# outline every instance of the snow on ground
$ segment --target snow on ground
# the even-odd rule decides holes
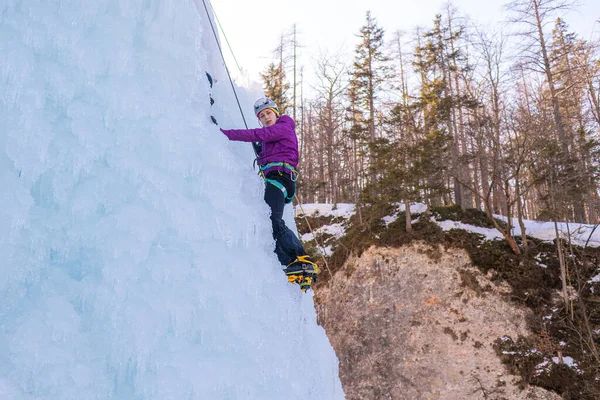
[[[333,208],[334,204],[328,204],[311,203],[307,204],[302,204],[296,207],[295,206],[296,217],[301,215],[314,216],[322,216],[341,217],[345,219],[349,219],[353,215],[355,211],[355,205],[347,203],[338,203],[335,209]]]
[[[314,216],[319,216],[342,217],[346,219],[350,218],[355,212],[355,205],[350,203],[338,203],[335,209],[333,209],[333,204],[315,203],[307,203],[295,207],[296,217],[303,215]],[[416,214],[425,212],[426,208],[426,205],[422,203],[413,203],[410,207],[411,213]],[[396,203],[396,207],[398,208],[398,212],[402,212],[406,209],[403,203]],[[396,218],[397,214],[394,216],[390,216],[387,218]]]
[[[337,204],[335,210],[333,204],[325,204],[311,203],[309,204],[302,204],[295,207],[295,214],[296,218],[301,217],[304,215],[313,217],[322,216],[337,218],[341,218],[347,221],[354,213],[355,205],[353,204],[343,203]],[[333,223],[333,224],[320,227],[315,229],[311,232],[302,235],[300,239],[304,242],[314,240],[315,235],[320,236],[324,234],[332,235],[335,241],[345,234],[345,229],[342,223]],[[332,246],[328,245],[320,251],[325,255],[329,257],[332,253]],[[323,245],[323,243],[319,241],[319,245]]]
[[[444,231],[448,231],[454,229],[460,229],[479,234],[483,235],[485,238],[485,240],[491,240],[502,239],[503,237],[500,232],[495,229],[480,227],[475,226],[457,221],[447,220],[442,221],[437,221],[437,223]]]
[[[410,205],[410,210],[411,214],[421,214],[425,212],[427,207],[424,203],[414,203]],[[404,203],[398,203],[397,205],[400,212],[401,212],[405,211],[405,207]]]
[[[328,234],[334,236],[335,238],[339,238],[343,236],[345,232],[345,229],[342,223],[336,223],[331,225],[326,225],[314,230],[318,237],[323,234]],[[302,235],[301,240],[304,241],[309,241],[314,239],[314,234],[310,232]]]
[[[600,273],[598,273],[598,274],[594,276],[589,280],[588,281],[589,284],[592,285],[596,283],[600,282]],[[594,286],[591,286],[590,289],[593,292],[591,293],[595,293],[595,291]],[[597,272],[600,272],[600,270],[597,270]]]
[[[577,245],[584,246],[589,239],[588,246],[595,247],[600,246],[600,229],[596,229],[596,225],[575,223],[570,223],[558,222],[558,228],[560,236],[566,239],[570,237],[572,242]],[[554,240],[556,236],[555,227],[553,222],[544,222],[529,220],[523,220],[527,235],[546,241],[550,241]],[[518,223],[518,219],[512,218],[513,228],[513,236],[521,235],[521,229]],[[496,215],[495,217],[506,222],[506,217]]]
[[[396,214],[391,216],[386,216],[382,218],[386,226],[386,227],[390,224],[394,222],[397,218],[397,216]]]
[[[590,247],[600,247],[600,229],[596,229],[596,225],[573,223],[557,223],[560,236],[566,239],[570,238],[573,243],[583,247],[587,242]],[[296,207],[296,215],[342,217],[347,220],[354,212],[354,204],[339,204],[337,209],[333,211],[331,204],[313,204],[300,205]],[[504,238],[498,229],[478,227],[457,221],[446,220],[435,222],[445,231],[453,229],[461,229],[483,235],[488,240],[495,240]],[[556,238],[554,223],[529,220],[524,220],[526,234],[531,237],[550,242]],[[314,231],[318,233],[329,233],[338,238],[343,235],[343,227],[339,223],[331,226],[325,226]],[[397,203],[398,211],[394,214],[383,218],[384,222],[388,225],[396,220],[399,212],[404,211],[404,204]],[[423,213],[427,206],[422,203],[413,203],[411,207],[411,214]],[[512,219],[513,227],[512,232],[513,236],[521,236],[521,229],[516,218]],[[312,240],[313,234],[305,234],[302,240]],[[506,221],[506,217],[495,215],[497,219]]]

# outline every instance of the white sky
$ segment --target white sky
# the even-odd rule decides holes
[[[306,71],[310,71],[311,57],[316,56],[320,50],[326,50],[331,53],[340,52],[351,56],[358,41],[356,35],[365,21],[366,10],[370,10],[380,26],[384,28],[386,33],[386,40],[390,39],[393,32],[401,30],[411,34],[417,26],[430,27],[435,14],[444,8],[445,0],[424,0],[414,1],[392,0],[336,0],[281,0],[274,2],[261,2],[242,0],[210,0],[241,67],[246,71],[250,80],[260,81],[259,74],[272,59],[274,49],[277,45],[282,32],[290,31],[293,24],[297,25],[299,43],[304,46],[301,50],[303,57],[302,62]],[[502,24],[506,17],[503,7],[505,0],[454,0],[453,3],[461,14],[467,14],[478,23],[486,25]],[[586,38],[600,36],[600,4],[599,0],[582,0],[577,12],[573,12],[565,18],[571,29],[575,30]],[[239,77],[239,72],[222,37],[228,66],[234,77]]]

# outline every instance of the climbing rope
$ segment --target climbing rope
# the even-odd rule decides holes
[[[202,0],[204,8],[212,30],[218,48],[232,88],[238,107],[244,123],[245,128],[248,129],[248,125],[245,118],[234,84],[231,75],[227,66],[221,45],[218,39],[218,35],[212,22],[208,8],[206,4],[206,0]],[[258,146],[256,143],[252,142],[252,147],[256,157],[255,164],[258,159],[259,155]],[[212,9],[212,3],[211,6]]]
[[[219,42],[217,33],[212,22],[208,8],[206,4],[206,0],[202,0],[214,37],[222,59],[234,94],[246,129],[248,129],[248,126],[232,79],[223,54],[222,48]],[[302,204],[299,200],[298,194],[296,196],[297,200],[297,204],[300,208],[303,214],[309,229],[321,251],[321,257],[328,272],[332,275],[325,257],[325,250],[317,238],[308,220],[307,216],[302,207]],[[231,53],[238,68],[241,73],[241,69],[222,27],[210,0],[208,0],[215,17]],[[258,159],[258,151],[255,143],[251,144]]]
[[[232,80],[231,75],[227,66],[221,45],[219,42],[217,33],[213,24],[208,8],[206,4],[206,0],[202,0],[206,14],[214,36],[225,68],[234,94],[241,114],[245,125],[246,129],[248,129],[248,125],[247,125],[243,111]]]
[[[210,7],[211,8],[216,20],[219,27],[228,46],[229,50],[240,73],[242,73],[242,70],[239,64],[231,46],[228,40],[224,30],[222,26],[215,10],[210,0],[208,0]]]
[[[301,212],[303,215],[309,229],[309,230],[318,246],[320,250],[320,254],[325,266],[331,277],[333,277],[332,273],[328,265],[327,261],[325,257],[325,250],[323,246],[319,241],[316,235],[311,226],[306,213],[303,208],[301,200],[298,194],[296,194],[296,206],[300,208]]]

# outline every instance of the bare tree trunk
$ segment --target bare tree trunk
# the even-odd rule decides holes
[[[402,104],[405,110],[409,110],[408,104],[409,94],[406,80],[402,47],[400,32],[397,32],[397,41],[399,61],[399,65],[402,99]],[[409,189],[408,187],[404,187],[405,220],[405,228],[408,233],[412,233],[412,221],[410,208]],[[404,127],[403,125],[401,133],[403,143],[407,148],[410,146],[411,142],[410,126]],[[406,153],[405,151],[402,161],[403,163],[402,167],[408,169],[409,162],[406,158]]]
[[[562,244],[562,240],[560,237],[557,220],[557,216],[556,205],[554,197],[554,183],[551,176],[550,178],[550,185],[548,189],[550,193],[551,209],[552,207],[553,214],[552,218],[553,220],[555,232],[556,244],[558,254],[560,269],[560,275],[562,287],[562,291],[563,299],[565,306],[565,310],[568,310],[570,307],[569,303],[569,299],[567,287],[567,273]]]
[[[562,290],[563,300],[565,305],[565,309],[568,310],[569,308],[569,298],[567,288],[567,280],[566,278],[567,274],[562,245],[562,240],[559,234],[558,225],[555,218],[554,222],[556,241],[557,250],[559,259],[561,280],[562,286]]]
[[[369,69],[368,90],[369,96],[368,100],[369,104],[369,132],[370,140],[369,142],[372,147],[375,144],[376,135],[375,130],[375,112],[374,99],[375,95],[374,91],[373,74],[373,67],[371,57],[369,52]],[[373,151],[371,147],[369,150],[369,163],[368,167],[370,170],[370,176],[369,183],[372,187],[376,182],[376,178],[375,169],[373,168],[374,162],[372,159],[373,155]],[[371,192],[371,196],[373,196],[374,192]]]
[[[481,176],[481,192],[484,196],[482,200],[487,204],[483,205],[484,209],[491,209],[490,198],[489,194],[491,194],[490,180],[489,171],[489,165],[487,153],[487,150],[484,145],[480,134],[478,138],[477,153],[480,168]]]
[[[481,177],[481,182],[482,186],[481,189],[481,193],[484,195],[483,202],[488,203],[483,205],[484,209],[492,209],[490,202],[490,196],[486,194],[491,194],[491,188],[489,182],[488,166],[487,157],[484,155],[480,155],[479,161],[480,165]]]
[[[581,295],[577,297],[584,323],[585,330],[588,335],[588,340],[586,341],[597,363],[600,365],[600,352],[597,347],[594,338],[595,336],[590,324],[589,315],[587,309]]]
[[[473,165],[473,178],[471,181],[474,189],[476,193],[482,193],[482,191],[479,184],[480,180],[479,179],[480,174],[479,171],[479,164],[476,159]],[[472,200],[471,199],[471,204],[475,203],[474,204],[474,208],[479,211],[481,211],[481,202],[480,202],[478,197],[476,196],[471,196]]]
[[[535,219],[538,214],[539,211],[537,206],[538,202],[536,198],[534,197],[536,193],[530,193],[530,194],[527,199],[528,211],[528,219]]]
[[[526,235],[526,227],[523,220],[523,204],[521,192],[520,187],[520,177],[517,176],[515,186],[515,194],[517,197],[517,212],[518,222],[521,230],[522,246],[525,252],[529,251],[528,250],[528,241]]]
[[[452,124],[456,137],[458,156],[458,160],[457,171],[460,181],[469,187],[471,182],[471,176],[470,167],[467,163],[461,165],[459,156],[467,154],[467,148],[466,137],[464,127],[464,122],[463,109],[459,100],[456,106],[452,106]],[[449,61],[452,65],[448,72],[449,74],[448,79],[450,91],[452,99],[458,99],[462,96],[459,81],[459,68],[455,56]],[[455,54],[455,33],[452,26],[453,20],[453,13],[449,2],[447,5],[447,12],[450,50],[451,54]],[[461,200],[459,204],[464,209],[473,207],[472,194],[466,188],[460,187]]]
[[[591,67],[587,65],[583,68],[585,68],[585,76],[589,100],[591,105],[591,109],[593,117],[598,126],[600,127],[600,91],[597,91],[594,85],[593,76],[593,72],[588,71]]]
[[[323,128],[323,126],[319,125],[319,132],[317,142],[317,147],[318,157],[319,163],[317,167],[318,171],[319,196],[318,203],[326,203],[327,195],[327,186],[325,176],[326,170],[326,166],[325,162],[327,141],[329,139],[326,137],[327,133]]]
[[[314,203],[316,199],[315,198],[315,192],[313,184],[314,180],[313,172],[314,166],[314,160],[313,156],[312,149],[314,145],[313,130],[313,123],[312,108],[309,103],[307,115],[308,124],[307,124],[305,144],[304,148],[306,163],[306,167],[303,174],[305,183],[305,186],[309,187],[311,190],[309,191],[310,195],[310,203]]]
[[[305,142],[304,138],[305,124],[305,120],[303,90],[303,70],[301,70],[301,92],[300,96],[301,112],[300,137],[300,150],[299,159],[303,160],[304,152],[304,148]]]
[[[501,227],[496,219],[494,218],[491,219],[494,226],[503,236],[507,241],[513,252],[518,255],[522,254],[522,252],[511,233],[512,227],[511,215],[510,211],[510,207],[507,207],[507,228],[505,229]],[[490,209],[488,209],[487,212],[488,215],[492,215],[493,211]],[[489,202],[485,202],[484,204],[489,205]]]
[[[412,221],[410,207],[410,201],[407,199],[404,200],[405,210],[405,228],[408,233],[412,233]]]
[[[297,83],[296,79],[297,67],[297,49],[296,28],[296,24],[294,24],[293,27],[293,116],[294,122],[296,119],[296,93]]]
[[[550,64],[545,38],[543,31],[543,23],[539,8],[541,0],[531,0],[534,8],[536,22],[539,42],[541,49],[543,59],[544,69],[551,95],[551,100],[555,127],[557,131],[561,147],[564,154],[569,154],[569,148],[567,140],[567,137],[559,105],[558,98],[554,82],[554,76]]]

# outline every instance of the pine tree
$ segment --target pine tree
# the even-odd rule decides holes
[[[270,63],[264,73],[260,73],[263,80],[263,86],[265,95],[273,100],[278,105],[280,113],[284,114],[289,107],[289,101],[287,95],[290,86],[286,79],[285,72],[282,65],[277,65],[274,63]]]
[[[358,88],[350,83],[347,94],[349,106],[346,109],[346,127],[343,132],[349,140],[349,169],[351,177],[353,195],[351,201],[357,202],[359,192],[365,188],[365,179],[366,175],[365,159],[368,152],[368,148],[365,144],[365,119],[363,111],[361,110],[360,103],[357,92]]]
[[[552,33],[553,40],[549,47],[549,53],[557,91],[557,99],[561,113],[564,117],[564,125],[569,145],[572,150],[569,158],[572,167],[569,172],[569,184],[563,187],[561,193],[563,198],[561,208],[572,210],[572,218],[576,221],[590,221],[586,214],[586,200],[595,201],[597,190],[597,183],[593,158],[593,153],[598,151],[598,141],[591,136],[592,130],[585,115],[585,109],[587,101],[585,90],[585,81],[584,70],[576,66],[576,60],[585,57],[586,45],[584,41],[577,38],[574,33],[569,33],[567,24],[562,19],[558,18],[555,23],[555,27]]]
[[[286,66],[289,60],[287,53],[288,46],[296,46],[295,40],[292,42],[288,36],[282,34],[278,45],[274,52],[275,60],[268,65],[265,72],[260,74],[263,81],[263,86],[266,96],[270,98],[278,105],[281,114],[288,112],[293,104],[290,103],[289,93],[290,91],[290,84],[286,75]]]
[[[384,40],[384,30],[378,26],[376,21],[368,10],[365,25],[361,26],[359,37],[362,41],[356,46],[355,57],[349,85],[349,95],[354,116],[361,116],[361,118],[353,120],[351,132],[360,142],[361,147],[366,146],[370,161],[368,166],[370,170],[369,183],[375,183],[375,172],[372,167],[374,163],[368,147],[373,145],[376,139],[376,109],[379,93],[385,81],[389,76],[387,63],[388,59],[383,52]]]
[[[441,15],[437,15],[434,20],[433,28],[423,34],[424,43],[417,49],[419,59],[416,65],[421,74],[422,80],[422,98],[426,123],[430,129],[439,129],[439,135],[445,136],[449,139],[448,147],[450,159],[448,172],[452,181],[452,189],[454,193],[454,202],[463,208],[472,207],[472,197],[468,187],[471,181],[469,166],[466,161],[467,151],[463,114],[465,110],[473,110],[480,104],[461,88],[459,77],[470,70],[465,56],[456,44],[462,35],[463,29],[454,30],[452,23],[452,16],[448,15],[448,21],[445,25]],[[451,200],[445,197],[444,202],[448,204]]]
[[[448,189],[445,183],[447,179],[447,166],[455,166],[458,160],[457,149],[453,142],[453,138],[451,134],[451,109],[455,104],[449,89],[449,82],[448,65],[441,23],[441,16],[437,15],[433,29],[425,33],[420,37],[415,52],[414,66],[420,77],[420,84],[419,105],[423,120],[423,130],[419,145],[418,157],[416,164],[419,174],[424,177],[423,188],[429,205],[437,205],[442,203],[449,204],[451,200],[447,198]],[[463,197],[456,195],[456,200]]]

